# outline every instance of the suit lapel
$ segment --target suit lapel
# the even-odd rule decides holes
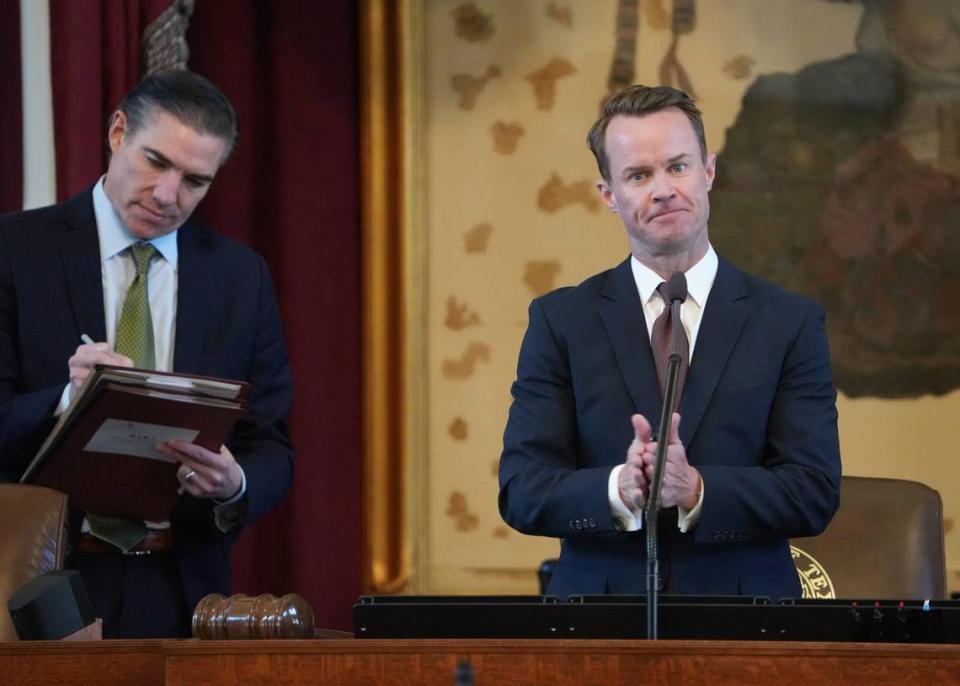
[[[207,318],[211,310],[208,304],[212,296],[215,280],[205,257],[205,243],[202,231],[188,221],[178,232],[178,278],[174,365],[174,371],[189,373],[198,373],[202,344],[206,331]]]
[[[66,227],[59,237],[59,250],[70,303],[77,331],[78,346],[80,335],[86,333],[96,341],[106,341],[100,248],[92,199],[92,192],[88,190],[63,203],[63,220]]]
[[[636,411],[645,416],[652,425],[656,427],[662,407],[654,363],[641,302],[628,258],[611,271],[600,295],[600,314],[624,380],[635,406]]]
[[[685,445],[690,445],[746,320],[749,309],[749,299],[743,274],[720,258],[717,274],[704,311],[680,407],[681,418],[680,437]]]

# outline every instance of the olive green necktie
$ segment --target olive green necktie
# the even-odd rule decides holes
[[[155,369],[155,349],[153,325],[150,310],[148,286],[148,274],[151,261],[157,254],[156,248],[148,243],[138,242],[130,247],[130,253],[137,267],[137,272],[126,293],[116,330],[115,351],[132,359],[135,367],[146,369]]]
[[[155,349],[153,328],[149,302],[148,274],[151,261],[157,254],[156,248],[149,243],[137,242],[130,247],[130,254],[137,268],[137,272],[126,293],[116,330],[115,351],[130,358],[136,368],[155,369]],[[144,522],[128,518],[107,516],[88,513],[87,517],[93,535],[127,552],[133,548],[145,538],[148,532]]]

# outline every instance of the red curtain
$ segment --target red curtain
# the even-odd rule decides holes
[[[19,0],[0,0],[0,91],[2,98],[0,109],[0,213],[21,210],[23,193],[22,180],[22,119],[21,100],[20,15]]]
[[[281,2],[206,0],[198,3],[187,38],[191,49],[190,67],[217,82],[236,106],[240,120],[240,146],[199,208],[201,217],[213,227],[252,245],[268,259],[276,282],[294,374],[295,398],[292,427],[296,456],[292,491],[282,506],[247,533],[235,553],[235,588],[239,593],[300,591],[312,602],[320,626],[351,629],[351,607],[361,589],[360,274],[358,19],[355,0],[285,0]]]
[[[104,172],[107,158],[106,133],[107,119],[126,92],[138,83],[140,38],[145,27],[169,5],[169,0],[50,0],[51,63],[57,174],[57,198],[63,200],[86,188]]]
[[[291,422],[296,453],[293,489],[280,508],[244,534],[234,554],[234,591],[246,593],[300,592],[312,602],[319,626],[342,629],[351,628],[351,607],[360,590],[361,538],[359,133],[358,128],[358,19],[355,0],[287,0],[271,3],[254,0],[198,0],[187,37],[191,52],[189,67],[216,82],[238,109],[241,145],[219,176],[197,212],[203,222],[258,249],[267,258],[275,279],[294,373],[295,399]],[[104,171],[106,119],[122,95],[138,81],[139,45],[142,30],[170,0],[51,0],[54,100],[58,166],[58,194],[62,199],[86,187]]]

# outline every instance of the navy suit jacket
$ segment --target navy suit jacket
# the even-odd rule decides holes
[[[213,524],[212,501],[182,494],[171,520],[184,588],[189,608],[209,592],[229,593],[229,550],[241,528],[277,504],[288,488],[292,474],[292,453],[286,420],[291,400],[291,377],[272,282],[264,260],[252,250],[189,220],[178,232],[178,287],[173,370],[251,381],[248,412],[226,440],[247,478],[247,509],[244,523],[227,536]],[[16,481],[53,425],[53,413],[68,378],[67,362],[85,332],[98,342],[106,339],[100,251],[90,190],[61,204],[0,217],[0,477]]]
[[[658,532],[661,574],[670,593],[763,595],[775,598],[800,596],[800,585],[789,551],[789,537],[815,535],[826,526],[839,504],[840,463],[834,391],[822,309],[814,302],[746,274],[722,259],[704,311],[681,403],[679,433],[689,460],[703,475],[704,499],[698,524],[685,534],[677,529],[677,508],[662,510]],[[646,579],[644,532],[620,533],[610,511],[606,489],[611,468],[623,462],[634,433],[629,416],[640,412],[656,427],[662,404],[643,312],[629,260],[574,287],[559,289],[533,301],[529,311],[529,325],[522,344],[500,466],[500,511],[506,522],[523,533],[562,538],[560,558],[547,591],[554,595],[644,593]]]

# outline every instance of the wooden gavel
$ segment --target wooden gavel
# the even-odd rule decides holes
[[[226,639],[285,639],[312,638],[314,634],[314,617],[312,607],[301,595],[290,593],[278,598],[271,594],[252,596],[239,594],[228,597],[215,593],[203,597],[195,608],[192,621],[193,638],[221,640]]]

